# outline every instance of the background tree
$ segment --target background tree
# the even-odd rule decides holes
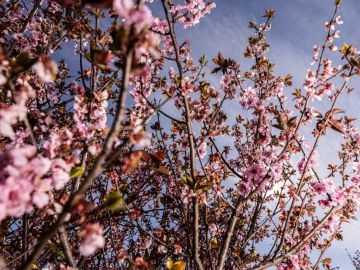
[[[275,11],[267,9],[262,23],[249,22],[252,31],[244,55],[253,64],[249,70],[243,72],[236,60],[228,58],[220,53],[209,62],[204,55],[197,61],[191,58],[190,42],[177,40],[175,24],[190,28],[215,7],[214,3],[202,0],[170,1],[136,1],[126,0],[78,2],[74,0],[25,2],[13,0],[1,3],[0,105],[0,219],[1,223],[0,246],[4,267],[12,269],[218,269],[264,269],[275,266],[279,269],[330,269],[331,259],[323,256],[333,240],[342,240],[341,225],[355,218],[360,196],[360,132],[354,125],[354,120],[336,105],[341,96],[352,91],[349,82],[352,77],[360,74],[360,52],[353,46],[345,43],[339,51],[333,40],[339,37],[338,25],[343,23],[338,13],[340,1],[335,2],[334,13],[325,25],[324,43],[314,47],[313,61],[308,69],[302,89],[294,89],[291,97],[284,94],[284,88],[292,89],[291,75],[275,76],[275,64],[265,56],[270,47],[266,39]],[[343,137],[338,163],[328,165],[328,175],[322,176],[318,173],[317,150],[323,138],[330,132],[336,132]],[[312,107],[314,100],[329,99],[331,105],[324,112]],[[212,73],[221,76],[219,88],[208,82]],[[226,104],[238,103],[238,110],[231,115],[226,114]],[[153,16],[150,7],[163,11],[160,17]],[[330,58],[340,57],[341,65],[335,66]],[[304,130],[313,130],[309,139],[301,135]],[[53,55],[60,55],[64,58],[56,64]],[[77,68],[67,64],[78,58]],[[68,56],[71,45],[75,50],[75,55]]]

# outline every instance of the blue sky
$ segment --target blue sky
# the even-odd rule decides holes
[[[312,46],[321,43],[325,39],[324,22],[331,18],[334,8],[334,0],[254,0],[250,1],[240,0],[216,0],[217,7],[196,26],[185,31],[178,27],[177,32],[180,40],[189,39],[195,60],[204,53],[209,60],[221,51],[225,57],[231,57],[237,59],[242,67],[248,67],[249,63],[242,57],[249,32],[247,26],[248,20],[260,21],[265,10],[271,8],[276,9],[276,16],[273,22],[273,29],[267,34],[271,47],[268,55],[276,64],[276,73],[281,74],[292,73],[294,81],[294,88],[301,87],[312,57]],[[339,27],[341,38],[334,43],[339,47],[345,42],[352,44],[356,47],[360,48],[360,0],[344,0],[341,6],[339,14],[343,17],[344,24]],[[359,247],[358,243],[360,239],[360,222],[344,225],[344,241],[335,243],[326,255],[333,258],[333,266],[337,266],[344,270],[354,269],[348,257],[345,249],[352,253]],[[320,170],[324,171],[327,163],[336,160],[336,149],[339,149],[340,135],[334,132],[329,132],[320,149],[320,165],[324,165]],[[338,106],[345,109],[351,116],[359,118],[360,114],[360,80],[356,79],[351,84],[355,89],[353,94],[343,96]],[[209,80],[216,84],[219,79],[215,76]],[[229,111],[238,109],[235,104]],[[327,108],[320,105],[320,109]],[[360,121],[356,121],[359,127]]]

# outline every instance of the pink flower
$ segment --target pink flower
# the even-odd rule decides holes
[[[27,110],[25,106],[21,105],[15,104],[11,106],[1,106],[1,103],[0,106],[0,135],[11,138],[12,140],[15,136],[15,133],[12,127],[12,125],[16,124],[19,121],[21,121],[25,119]]]
[[[329,24],[329,22],[325,22],[324,28],[326,29],[324,30],[334,30],[335,28],[334,24],[330,22]]]
[[[351,181],[355,184],[356,184],[360,183],[360,177],[357,175],[353,175],[351,179]]]
[[[125,249],[121,248],[123,249],[120,249],[120,250],[117,257],[120,262],[123,263],[126,259],[128,256]]]
[[[129,18],[126,19],[126,24],[130,25],[134,25],[134,26],[138,31],[141,30],[147,26],[151,25],[153,21],[153,19],[151,11],[147,6],[143,5],[137,8],[133,9],[132,9],[129,15]]]
[[[323,182],[325,186],[327,191],[331,191],[334,192],[336,187],[335,184],[332,180],[328,178],[325,178],[321,181]]]
[[[129,11],[134,5],[132,0],[114,0],[113,3],[113,8],[117,13],[120,16],[124,18],[126,18],[128,15]]]
[[[88,148],[89,153],[93,156],[95,156],[100,152],[101,148],[99,144],[98,143],[95,143],[91,144]]]
[[[244,92],[241,93],[239,98],[241,106],[246,110],[253,108],[255,108],[258,101],[258,97],[256,92],[253,88],[249,87],[247,88],[246,88]]]
[[[353,164],[352,168],[354,172],[359,173],[360,173],[360,162],[353,162]]]
[[[295,268],[293,269],[300,269],[300,261],[297,255],[290,255],[288,259],[293,267]]]
[[[320,207],[322,208],[326,208],[330,206],[330,204],[331,206],[330,201],[326,200],[319,200],[318,202]]]
[[[275,179],[273,180],[277,181],[281,178],[282,174],[282,166],[278,164],[277,164],[273,166],[272,166],[270,170],[270,175]]]
[[[317,183],[312,186],[312,187],[314,191],[318,194],[322,194],[326,192],[327,191],[326,187],[324,183]]]
[[[345,201],[345,195],[343,191],[340,187],[337,187],[335,190],[335,191],[332,197],[333,201],[337,203],[338,204],[343,204]]]
[[[103,231],[100,225],[98,224],[87,224],[84,229],[81,233],[84,238],[84,240],[81,244],[79,248],[81,255],[86,256],[90,256],[90,255],[94,254],[97,249],[104,247],[105,241],[104,237],[103,236]]]
[[[338,50],[338,47],[334,45],[330,45],[329,47],[330,51],[334,52]]]
[[[244,182],[242,182],[238,185],[238,189],[239,193],[243,196],[245,196],[250,192],[251,188],[250,183],[248,182],[242,181]]]
[[[220,87],[223,91],[224,90],[229,87],[232,83],[233,81],[233,77],[229,75],[223,75],[220,80]]]
[[[41,80],[45,82],[53,82],[56,78],[56,76],[58,72],[58,68],[55,62],[48,57],[49,56],[43,56],[45,57],[41,57],[41,58],[38,62],[33,65],[33,68]]]
[[[343,24],[343,21],[341,20],[341,16],[337,16],[335,19],[335,23],[339,25]]]
[[[180,244],[176,243],[173,245],[175,255],[176,254],[180,254],[182,252],[182,248]]]
[[[291,270],[291,268],[286,264],[282,264],[284,263],[280,264],[276,267],[276,270]]]
[[[205,14],[210,13],[211,9],[215,8],[216,4],[212,2],[206,3],[202,0],[187,0],[185,5],[175,5],[171,8],[171,12],[175,14],[175,17],[177,17],[179,21],[183,23],[184,27],[185,28],[190,27],[198,23],[199,23],[200,20]]]
[[[332,215],[327,221],[323,228],[324,229],[327,231],[329,231],[331,233],[335,232],[338,228],[340,222],[340,218],[338,216],[334,215]]]
[[[69,179],[69,173],[70,167],[66,162],[61,159],[57,159],[53,161],[38,154],[35,146],[23,144],[17,145],[10,145],[6,147],[4,152],[0,154],[0,180],[0,189],[2,192],[2,196],[0,196],[0,208],[5,209],[0,216],[0,220],[7,216],[13,216],[17,217],[23,215],[24,213],[32,211],[34,205],[40,208],[45,207],[49,201],[49,192],[55,188],[59,190]]]
[[[311,156],[309,161],[307,161],[308,157],[303,157],[300,162],[299,162],[297,166],[300,173],[305,173],[305,168],[307,173],[310,169],[311,169],[315,167],[317,163],[317,153],[315,152],[313,152]]]
[[[257,164],[252,164],[245,173],[245,175],[247,182],[252,182],[255,184],[256,184],[260,183],[264,175],[264,171],[262,167],[261,166]]]
[[[52,163],[51,167],[52,173],[52,186],[53,184],[55,190],[58,190],[64,187],[66,183],[70,180],[70,178],[69,174],[71,169],[71,165],[67,164],[63,159],[55,159]]]
[[[140,125],[138,126],[136,126],[133,130],[133,132],[130,137],[129,141],[137,146],[142,147],[146,147],[150,146],[151,140],[151,135],[145,132],[142,126]]]
[[[133,4],[132,0],[114,0],[113,3],[113,8],[119,16],[121,16],[124,20],[124,25],[128,27],[133,26],[135,27],[137,31],[140,31],[147,26],[151,25],[153,21],[153,19],[151,11],[146,5],[142,5],[137,7]]]
[[[212,223],[209,225],[209,229],[212,235],[214,236],[218,235],[219,231],[216,225],[217,224]]]
[[[22,215],[26,212],[32,211],[31,195],[31,191],[32,192],[34,188],[31,182],[30,182],[25,178],[21,178],[9,177],[6,181],[5,185],[1,186],[2,194],[1,199],[6,206],[6,216],[13,216],[18,217]]]
[[[38,191],[36,190],[33,195],[32,201],[37,207],[42,208],[46,206],[49,202],[49,195],[45,192]]]
[[[190,200],[191,202],[192,197],[194,197],[196,195],[193,190],[194,189],[191,189],[186,186],[186,187],[182,189],[182,195],[181,193],[182,201],[185,205],[189,204]]]
[[[202,142],[199,146],[198,151],[200,159],[203,159],[207,154],[207,146],[206,142]]]

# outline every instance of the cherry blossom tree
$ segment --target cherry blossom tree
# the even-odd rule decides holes
[[[324,42],[313,47],[313,57],[301,89],[293,89],[291,74],[275,75],[275,66],[267,56],[270,46],[266,38],[275,15],[275,10],[267,10],[261,23],[249,22],[252,33],[243,54],[251,64],[250,70],[243,70],[238,62],[219,53],[209,61],[204,55],[199,59],[192,59],[191,42],[178,39],[175,26],[186,28],[193,27],[215,7],[215,3],[204,0],[161,0],[157,1],[97,0],[38,0],[28,1],[10,0],[1,2],[0,43],[0,231],[1,269],[192,269],[205,270],[278,268],[282,270],[331,268],[331,258],[326,258],[325,253],[333,241],[342,240],[341,225],[355,219],[360,199],[360,130],[354,126],[355,120],[336,105],[341,96],[351,94],[351,78],[360,75],[360,52],[352,45],[346,43],[338,48],[339,27],[343,22],[339,14],[341,3],[336,0],[333,13],[325,24]],[[319,173],[318,150],[326,135],[333,132],[338,134],[341,149],[338,153],[338,163],[328,164],[326,176]],[[237,111],[229,112],[226,106],[237,103]],[[330,104],[326,111],[319,105],[321,100]],[[219,85],[210,84],[209,78],[219,78]],[[159,17],[152,15],[155,8],[161,11]]]

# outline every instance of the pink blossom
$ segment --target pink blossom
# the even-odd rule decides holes
[[[209,225],[209,229],[212,235],[214,236],[218,235],[219,231],[216,225],[217,224],[212,223]]]
[[[220,80],[220,87],[223,91],[224,90],[231,85],[233,81],[233,77],[229,75],[223,75]]]
[[[245,173],[245,177],[247,181],[253,182],[254,184],[258,184],[262,179],[264,175],[264,171],[262,167],[261,166],[257,164],[252,164]]]
[[[273,180],[277,181],[281,178],[282,174],[282,170],[283,170],[282,166],[279,164],[277,164],[271,167],[270,175],[275,179]]]
[[[360,162],[353,162],[352,168],[354,172],[359,173],[360,173]]]
[[[13,139],[15,135],[15,133],[12,127],[12,125],[16,124],[19,121],[21,121],[25,119],[27,110],[25,106],[21,105],[15,104],[11,106],[1,106],[1,103],[0,105],[0,135],[2,135],[10,138]]]
[[[343,188],[337,187],[335,190],[335,191],[332,197],[333,201],[338,204],[343,204],[345,201],[345,195],[343,190],[341,189]]]
[[[336,187],[334,182],[330,179],[328,178],[324,178],[322,181],[322,182],[325,186],[327,191],[332,192],[334,192]]]
[[[332,46],[329,46],[330,51],[334,52],[338,50],[338,47],[334,45],[330,45]]]
[[[118,14],[124,18],[128,17],[129,13],[128,15],[130,9],[133,8],[134,5],[132,0],[114,0],[113,3],[113,8]]]
[[[251,188],[250,183],[248,182],[242,181],[238,186],[238,190],[241,195],[244,196],[245,196],[250,192]]]
[[[247,87],[244,92],[241,93],[239,98],[241,106],[246,110],[253,108],[255,108],[256,105],[258,101],[258,97],[256,91],[251,87]]]
[[[338,228],[340,222],[340,218],[338,216],[334,215],[332,215],[326,222],[326,223],[323,228],[323,230],[329,231],[330,233],[334,233]]]
[[[141,31],[144,27],[149,26],[152,24],[153,20],[152,14],[150,9],[145,5],[138,6],[138,7],[133,4],[132,0],[114,0],[113,3],[113,8],[119,16],[120,15],[124,20],[124,24],[128,27],[133,26],[138,30],[136,31]]]
[[[303,157],[300,162],[299,162],[297,166],[300,173],[305,173],[305,168],[307,173],[310,169],[314,168],[316,166],[317,162],[317,153],[315,152],[313,152],[311,156],[309,161],[307,161],[308,157]]]
[[[125,249],[121,248],[117,257],[122,264],[125,260],[126,260],[128,256]]]
[[[320,49],[317,45],[314,45],[313,48],[314,52],[313,57],[313,62],[310,64],[313,65],[318,61],[319,57],[318,57]]]
[[[341,16],[337,16],[335,19],[335,23],[339,25],[343,24],[343,21],[341,20]]]
[[[101,148],[101,147],[98,143],[95,143],[91,144],[88,148],[89,153],[94,156],[95,156],[100,152]]]
[[[191,200],[194,195],[195,197],[195,194],[193,190],[186,186],[186,187],[182,189],[182,193],[181,194],[182,200],[185,205],[189,204],[189,203]]]
[[[145,132],[142,126],[140,125],[136,127],[135,127],[130,137],[130,142],[140,147],[147,147],[150,145],[151,141],[151,135]]]
[[[189,0],[183,5],[175,5],[171,8],[171,12],[175,14],[175,18],[176,16],[180,22],[183,23],[184,27],[185,28],[193,26],[199,23],[200,20],[205,14],[210,13],[211,9],[215,8],[216,4],[212,2],[205,3],[204,0]]]
[[[182,250],[182,248],[180,244],[176,243],[173,245],[174,251],[174,253],[177,254],[181,254]]]
[[[329,200],[321,199],[323,200],[319,200],[318,203],[321,208],[326,208],[330,206],[331,205]]]
[[[2,190],[2,195],[0,198],[0,203],[1,207],[7,210],[2,213],[1,217],[9,216],[13,216],[17,217],[32,210],[34,204],[40,208],[44,207],[49,201],[49,197],[48,193],[54,188],[52,179],[59,179],[59,169],[62,167],[58,165],[54,167],[54,164],[61,164],[65,166],[66,164],[61,158],[53,161],[43,157],[36,152],[36,148],[31,145],[22,144],[20,145],[9,146],[5,149],[4,153],[0,154],[0,167],[4,169],[0,173],[0,190]],[[67,182],[69,178],[68,172],[70,168],[67,168],[67,172],[63,171],[60,178],[63,183]],[[59,185],[54,187],[59,188]]]
[[[324,30],[334,30],[335,28],[334,24],[330,22],[329,24],[329,22],[325,22],[324,28],[326,29]]]
[[[355,184],[356,184],[360,183],[360,176],[356,175],[354,175],[351,177],[351,181]]]
[[[305,91],[306,91],[307,95],[311,97],[314,97],[316,93],[315,85],[316,77],[315,79],[316,74],[314,70],[308,69],[306,79],[303,86]]]
[[[51,184],[51,179],[47,178],[46,178],[41,181],[32,195],[32,200],[35,205],[40,208],[42,208],[46,206],[49,202],[50,199],[49,196],[48,192],[53,189],[52,185]]]
[[[32,209],[31,197],[31,193],[34,189],[33,184],[26,179],[22,178],[15,179],[15,177],[9,177],[1,188],[2,192],[2,199],[1,197],[2,204],[6,205],[6,216],[13,216],[18,217],[22,215],[26,212],[30,212]]]
[[[103,231],[102,227],[98,224],[97,223],[95,224],[86,224],[85,228],[81,233],[84,238],[84,239],[79,248],[81,255],[85,256],[89,256],[95,253],[97,249],[104,247],[105,243],[105,240],[103,236]]]
[[[293,269],[301,269],[300,266],[300,261],[298,257],[298,255],[290,255],[288,259],[293,267],[295,268]]]
[[[39,61],[33,65],[33,69],[34,69],[41,80],[45,82],[53,82],[56,78],[56,76],[58,72],[58,68],[55,62],[48,57],[46,56],[42,57],[41,57]]]
[[[327,190],[325,184],[323,183],[317,183],[312,186],[312,187],[314,191],[318,194],[322,194],[326,193]]]
[[[276,268],[276,270],[292,270],[292,269],[289,265],[283,263],[279,264]]]
[[[206,142],[203,142],[199,145],[198,152],[200,159],[203,159],[207,154],[207,146]]]
[[[71,165],[67,164],[63,159],[55,159],[52,163],[51,169],[52,171],[52,185],[54,186],[55,190],[58,190],[64,187],[66,183],[70,180],[70,178],[69,174],[71,169]]]
[[[56,129],[53,129],[50,135],[50,138],[44,142],[44,148],[47,152],[50,158],[53,158],[57,156],[62,150],[61,150],[63,146],[70,147],[74,139],[73,134],[70,130],[66,128],[60,131]]]

